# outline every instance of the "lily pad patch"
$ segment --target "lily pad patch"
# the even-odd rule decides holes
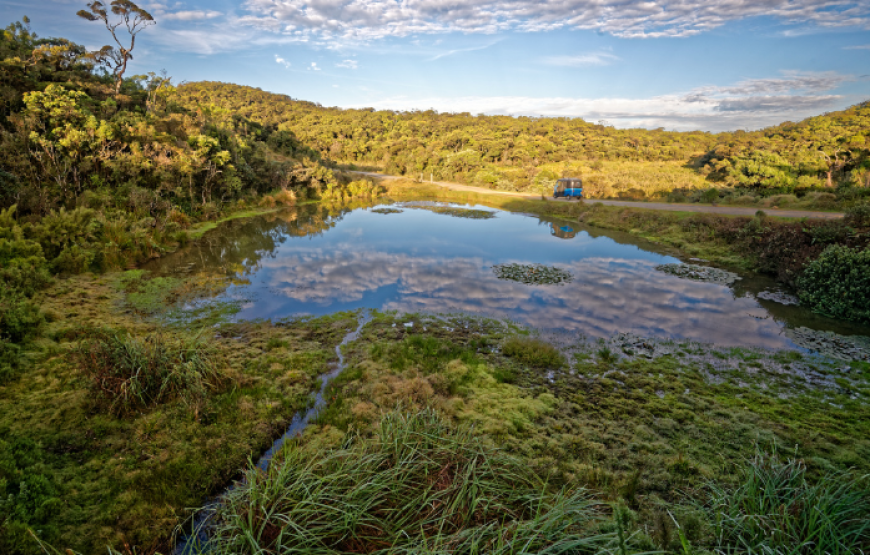
[[[567,283],[572,281],[573,277],[571,273],[565,270],[555,267],[538,264],[527,265],[526,264],[502,264],[493,266],[493,271],[498,279],[502,279],[509,280],[531,285],[557,285]]]

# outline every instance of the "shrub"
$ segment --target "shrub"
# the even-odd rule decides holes
[[[91,387],[101,403],[105,405],[111,413],[121,415],[148,408],[175,399],[180,399],[199,416],[199,409],[208,392],[217,388],[224,380],[225,376],[216,366],[213,350],[198,337],[175,336],[156,334],[140,338],[109,329],[90,331],[90,337],[81,342],[76,353],[83,372],[91,380]]]
[[[796,460],[781,461],[776,455],[766,456],[758,454],[743,471],[742,483],[732,489],[711,485],[711,501],[708,508],[710,518],[714,525],[717,554],[758,553],[808,555],[848,554],[866,552],[870,546],[870,493],[866,488],[866,481],[841,473],[828,474],[815,484],[808,482],[804,463]]]
[[[216,554],[295,553],[483,553],[495,555],[519,553],[595,553],[610,537],[589,532],[600,517],[586,491],[548,493],[543,481],[521,461],[475,438],[468,428],[454,429],[431,408],[415,414],[389,413],[371,439],[354,438],[338,448],[301,447],[291,442],[267,472],[251,468],[241,485],[231,491],[214,510],[214,533],[208,551]]]
[[[833,317],[853,320],[866,323],[870,322],[870,249],[854,249],[840,245],[831,245],[823,251],[819,257],[809,263],[798,280],[799,296],[802,303],[816,312]]]
[[[846,210],[844,220],[847,225],[860,228],[870,227],[870,204],[864,203],[849,208]]]
[[[63,210],[53,211],[42,219],[40,223],[32,228],[32,234],[41,244],[46,257],[56,270],[71,273],[80,273],[91,269],[97,255],[97,241],[100,225],[96,218],[96,213],[92,210],[85,208],[80,208],[70,211]]]
[[[556,348],[540,339],[515,336],[505,341],[503,348],[503,353],[507,356],[512,358],[528,366],[540,368],[562,368],[565,364],[565,358]]]

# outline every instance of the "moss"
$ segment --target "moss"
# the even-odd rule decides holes
[[[519,456],[555,487],[588,487],[637,508],[641,521],[653,529],[661,503],[701,503],[704,486],[712,478],[726,485],[739,478],[738,467],[759,449],[788,446],[809,462],[810,472],[818,474],[832,468],[864,473],[870,470],[870,411],[865,398],[853,401],[849,395],[861,395],[870,377],[851,372],[845,382],[824,379],[825,371],[836,371],[837,364],[816,359],[810,365],[800,354],[742,349],[719,349],[691,343],[658,342],[651,356],[600,356],[612,343],[583,342],[551,349],[564,352],[573,366],[552,370],[540,367],[534,357],[525,360],[496,349],[475,349],[472,361],[461,360],[475,341],[502,344],[531,341],[527,336],[517,336],[506,326],[483,322],[458,324],[448,319],[415,317],[414,321],[428,330],[415,338],[417,344],[451,344],[460,355],[437,357],[435,363],[405,356],[410,333],[400,327],[392,328],[392,317],[382,316],[365,327],[359,340],[348,346],[349,368],[330,387],[330,404],[311,433],[316,436],[325,429],[370,430],[382,415],[398,406],[413,410],[431,406],[454,421],[468,423],[484,437]],[[510,384],[498,378],[504,371],[511,375]]]
[[[285,428],[294,414],[310,404],[310,395],[319,385],[318,377],[335,357],[334,347],[355,323],[354,314],[342,313],[323,318],[304,318],[275,323],[220,324],[202,336],[234,381],[234,386],[210,393],[193,413],[180,397],[135,411],[121,418],[98,410],[88,385],[70,352],[81,342],[81,329],[95,325],[127,330],[131,337],[145,337],[164,327],[161,320],[133,309],[123,283],[125,278],[144,278],[137,274],[125,276],[80,276],[59,280],[37,298],[45,309],[56,314],[38,351],[31,352],[32,367],[17,380],[0,387],[0,436],[10,443],[30,442],[39,453],[14,471],[25,476],[43,476],[52,487],[44,490],[54,512],[23,524],[42,531],[54,545],[87,554],[104,552],[106,544],[143,551],[164,550],[173,528],[188,516],[187,508],[197,506],[231,480],[250,457],[256,458]],[[37,544],[29,541],[10,553],[40,553]],[[0,546],[11,532],[0,525]]]

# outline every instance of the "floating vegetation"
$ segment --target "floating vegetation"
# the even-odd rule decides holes
[[[785,335],[797,345],[830,358],[847,361],[857,360],[870,362],[870,339],[859,336],[846,336],[827,331],[814,330],[804,327],[788,328],[784,330]]]
[[[371,213],[384,214],[394,214],[401,213],[404,211],[399,209],[386,207],[372,209]]]
[[[765,291],[757,295],[758,299],[766,300],[789,306],[796,306],[800,305],[798,297],[779,291],[775,292]]]
[[[734,273],[715,268],[690,264],[673,263],[656,266],[656,270],[677,276],[678,277],[699,281],[729,285],[742,278]]]
[[[435,213],[447,215],[460,218],[473,219],[491,219],[496,217],[496,212],[488,210],[475,209],[446,205],[425,201],[403,202],[402,206],[410,208],[417,208],[427,210]]]
[[[518,264],[501,264],[493,266],[493,271],[497,278],[533,285],[544,285],[561,284],[570,282],[574,279],[570,272],[554,267],[537,264],[528,265]]]
[[[433,207],[425,207],[424,209],[441,214],[445,214],[454,217],[472,219],[477,219],[481,220],[486,219],[491,219],[496,217],[496,213],[492,211],[473,209],[450,207],[437,206]]]

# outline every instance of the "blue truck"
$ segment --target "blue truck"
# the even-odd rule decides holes
[[[582,199],[583,197],[582,180],[579,178],[563,178],[557,180],[554,186],[553,198],[558,198],[562,197]]]

